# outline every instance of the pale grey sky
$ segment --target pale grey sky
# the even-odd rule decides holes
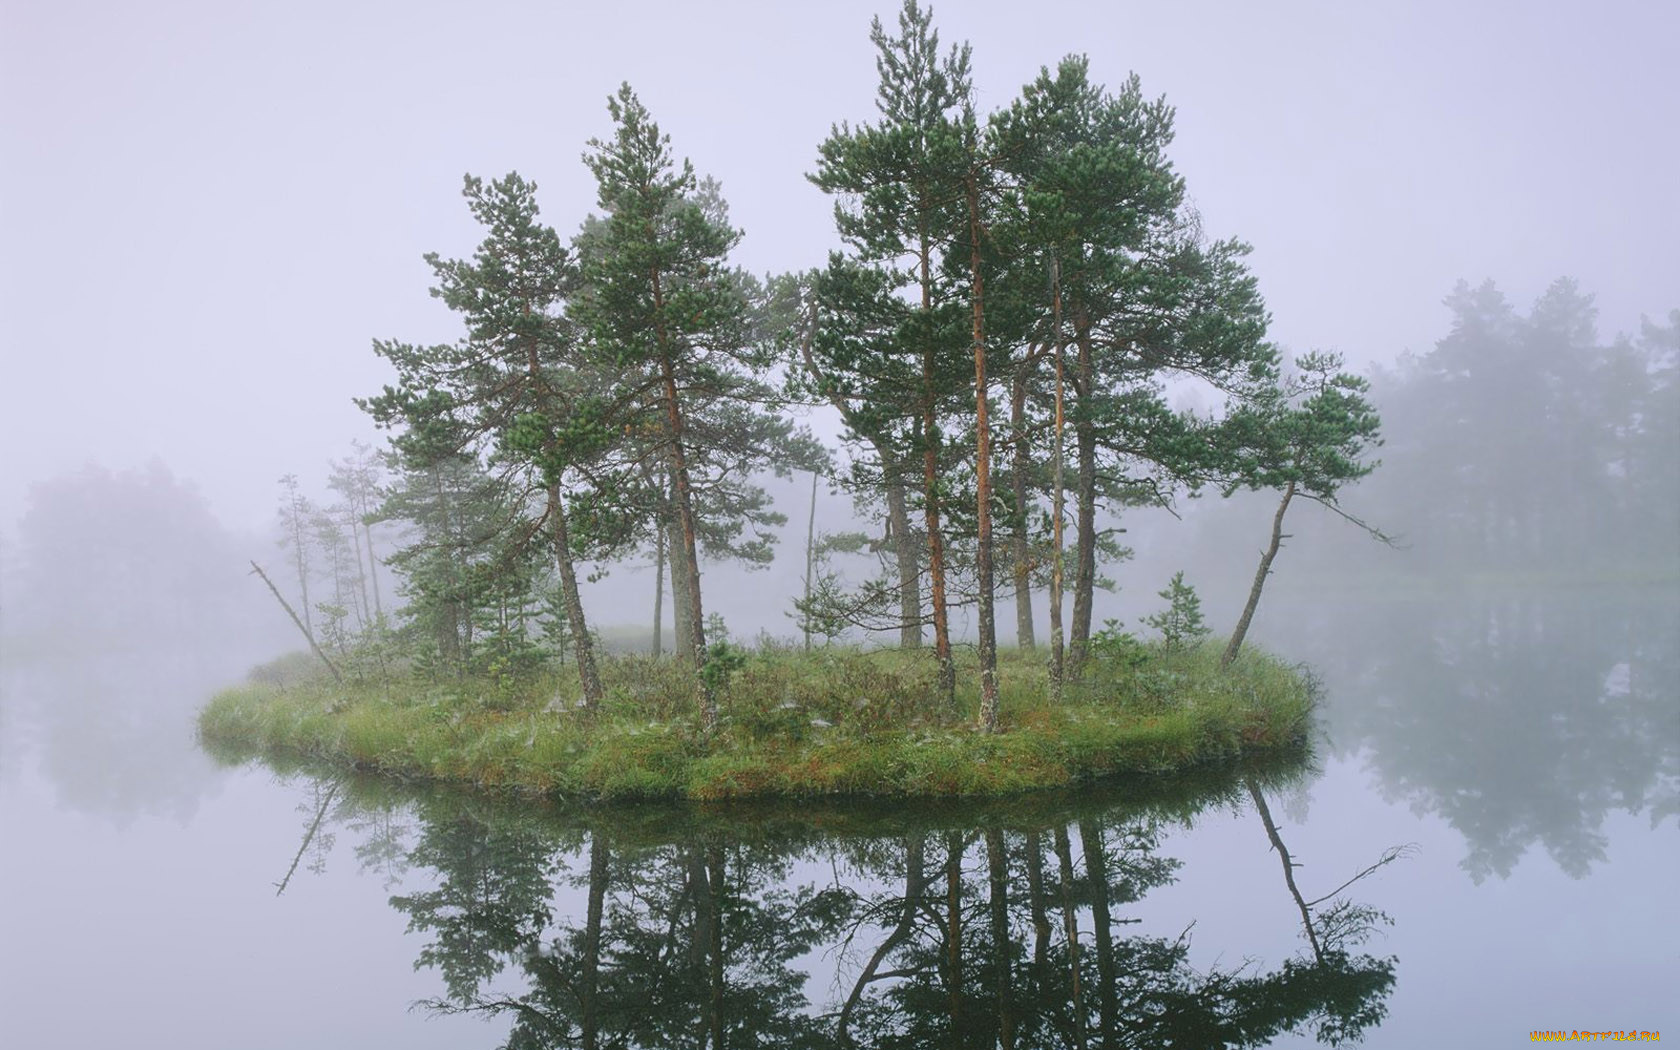
[[[828,200],[803,179],[831,122],[872,118],[875,74],[867,33],[871,14],[893,24],[893,3],[647,2],[624,9],[569,3],[0,2],[0,531],[23,511],[27,482],[93,461],[121,469],[157,457],[201,487],[230,526],[266,527],[281,473],[296,472],[318,489],[328,461],[372,431],[349,401],[387,380],[370,339],[445,340],[458,330],[428,294],[423,251],[468,254],[477,238],[459,195],[461,175],[518,172],[538,182],[546,219],[568,234],[594,203],[591,179],[579,159],[588,138],[608,132],[605,96],[628,79],[697,169],[719,177],[745,239],[738,261],[758,272],[816,265],[833,243]],[[944,41],[971,40],[982,109],[1005,105],[1038,68],[1074,51],[1089,53],[1095,77],[1116,85],[1132,70],[1179,111],[1175,159],[1212,235],[1245,238],[1283,344],[1341,349],[1361,363],[1428,348],[1447,323],[1440,301],[1456,279],[1491,277],[1524,306],[1555,276],[1572,275],[1597,296],[1606,332],[1680,305],[1680,209],[1677,204],[1680,6],[1669,2],[1347,3],[946,3],[933,5]]]

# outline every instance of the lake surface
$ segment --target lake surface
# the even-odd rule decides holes
[[[1672,587],[1266,604],[1264,643],[1319,670],[1327,695],[1312,767],[1229,769],[1172,781],[1132,781],[992,804],[600,809],[506,805],[452,791],[417,791],[305,769],[221,768],[194,745],[191,714],[231,671],[210,658],[159,651],[7,655],[0,718],[0,1044],[8,1047],[1071,1046],[1307,1045],[1356,1034],[1373,1047],[1516,1045],[1534,1030],[1655,1030],[1680,1040],[1680,603]]]

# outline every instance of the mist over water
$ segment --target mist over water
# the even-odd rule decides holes
[[[630,49],[606,9],[327,11],[177,5],[92,19],[64,5],[8,14],[0,42],[1,195],[0,217],[0,1044],[16,1047],[578,1046],[587,1030],[619,1045],[899,1045],[1090,1044],[1106,1031],[1125,1045],[1316,1045],[1320,1033],[1361,1035],[1366,1046],[1507,1045],[1535,1030],[1678,1030],[1680,871],[1680,290],[1671,128],[1680,124],[1675,12],[1651,3],[1566,13],[1523,4],[1316,11],[1050,6],[939,12],[949,40],[972,39],[987,109],[1071,50],[1114,86],[1132,69],[1178,108],[1173,157],[1209,235],[1245,237],[1276,342],[1344,351],[1382,421],[1378,468],[1325,505],[1295,503],[1249,640],[1311,669],[1324,687],[1311,760],[1299,769],[1218,770],[988,804],[596,809],[430,791],[200,748],[193,720],[215,691],[254,675],[282,683],[312,664],[302,636],[250,563],[324,636],[405,624],[416,587],[392,560],[420,531],[328,482],[354,458],[388,494],[384,438],[351,403],[393,380],[369,339],[457,340],[461,324],[430,297],[423,251],[467,258],[480,235],[459,203],[462,171],[540,178],[544,216],[568,237],[595,199],[577,152],[609,128],[601,100],[630,77],[704,172],[716,173],[746,236],[734,261],[758,274],[820,264],[835,242],[829,200],[803,180],[834,122],[871,120],[868,8],[650,8]],[[1206,487],[1152,506],[1110,501],[1096,521],[1129,555],[1101,563],[1093,624],[1143,635],[1181,569],[1217,638],[1236,623],[1270,532],[1279,493]],[[852,585],[887,567],[885,514],[825,479],[804,474],[746,477],[784,517],[767,563],[702,558],[706,608],[735,642],[796,642],[808,535],[863,534],[817,563]],[[581,565],[583,603],[607,650],[647,647],[661,572],[663,645],[671,646],[671,571],[648,549]],[[286,473],[315,511],[302,581],[284,522]],[[1221,411],[1218,390],[1178,378],[1169,400],[1204,416]],[[816,407],[796,417],[849,461],[838,416]],[[540,661],[556,658],[548,607],[520,635]],[[1043,579],[1029,595],[1040,649],[1050,631]],[[1013,590],[999,573],[998,634],[1010,645]],[[952,611],[957,645],[975,644],[975,609]],[[893,644],[897,634],[851,631],[842,643]],[[1300,861],[1292,894],[1276,846]]]

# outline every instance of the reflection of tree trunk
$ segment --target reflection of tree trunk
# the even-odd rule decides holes
[[[1286,885],[1300,912],[1307,938],[1317,961],[1322,965],[1324,961],[1322,949],[1312,922],[1309,906],[1300,892],[1293,874],[1295,865],[1287,848],[1283,842],[1263,796],[1252,779],[1246,779],[1245,783],[1263,823],[1272,847],[1278,853],[1283,869]]]
[[[998,1046],[1004,1050],[1013,1050],[1015,1021],[1012,1008],[1011,957],[1008,917],[1007,861],[1002,830],[990,827],[986,833],[988,864],[990,929],[995,969],[995,988],[998,1016]]]
[[[585,1050],[596,1050],[598,1043],[598,1003],[600,951],[604,902],[608,873],[608,850],[599,831],[591,834],[589,887],[586,924],[582,963],[581,1016],[582,1039]]]
[[[1085,1043],[1085,1011],[1083,996],[1077,911],[1074,898],[1075,877],[1069,836],[1065,825],[1059,825],[1055,832],[1055,847],[1059,865],[1061,908],[1063,916],[1064,935],[1067,945],[1069,968],[1070,1000],[1072,1009],[1074,1044],[1077,1050],[1083,1050]]]
[[[1286,510],[1295,492],[1296,484],[1293,480],[1288,483],[1275,515],[1269,546],[1263,554],[1244,609],[1221,660],[1221,667],[1228,667],[1237,655],[1249,628],[1261,596],[1263,586],[1283,540],[1282,524]]]
[[[945,946],[945,976],[948,1015],[952,1045],[958,1045],[963,1028],[961,1022],[962,987],[961,908],[961,865],[964,848],[961,832],[949,832],[946,837],[947,855],[945,868],[946,886],[946,909],[944,934]]]
[[[287,872],[277,885],[276,897],[283,894],[301,859],[318,832],[332,802],[336,798],[339,788],[338,781],[332,781],[326,792],[320,794],[317,811],[295,855]]]
[[[1033,965],[1042,982],[1042,973],[1046,960],[1051,929],[1047,911],[1043,879],[1043,853],[1040,829],[1033,828],[1026,833],[1026,856],[1029,902],[1034,932]]]
[[[853,1045],[849,1032],[850,1019],[868,984],[874,980],[882,964],[891,953],[911,935],[915,915],[925,896],[927,882],[925,870],[925,844],[919,834],[906,839],[906,870],[904,895],[899,920],[872,955],[861,972],[840,1012],[836,1028],[836,1042],[844,1047]]]
[[[710,918],[708,985],[709,991],[708,1012],[713,1050],[725,1050],[724,1003],[725,984],[723,926],[725,883],[724,853],[720,846],[712,846],[706,851]]]
[[[1088,821],[1079,821],[1079,828],[1092,902],[1099,985],[1099,1004],[1102,1045],[1110,1045],[1117,1035],[1116,978],[1108,869],[1101,828]]]

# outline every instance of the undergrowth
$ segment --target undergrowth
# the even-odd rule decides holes
[[[339,684],[325,678],[253,681],[218,694],[199,716],[200,737],[217,755],[234,762],[268,750],[321,758],[402,778],[465,783],[565,798],[622,799],[708,799],[829,795],[917,796],[1006,794],[1123,773],[1165,772],[1245,753],[1289,748],[1304,741],[1313,700],[1311,679],[1301,670],[1252,649],[1222,672],[1212,643],[1173,653],[1142,643],[1097,652],[1058,704],[1050,702],[1042,652],[1000,652],[1001,732],[989,735],[976,728],[977,674],[972,652],[959,658],[959,691],[954,706],[937,699],[934,663],[925,652],[828,648],[807,652],[772,647],[751,652],[727,678],[717,732],[704,734],[696,712],[694,675],[672,659],[616,655],[600,666],[607,694],[595,713],[577,710],[577,682],[564,671],[495,680],[436,680],[402,675]]]

